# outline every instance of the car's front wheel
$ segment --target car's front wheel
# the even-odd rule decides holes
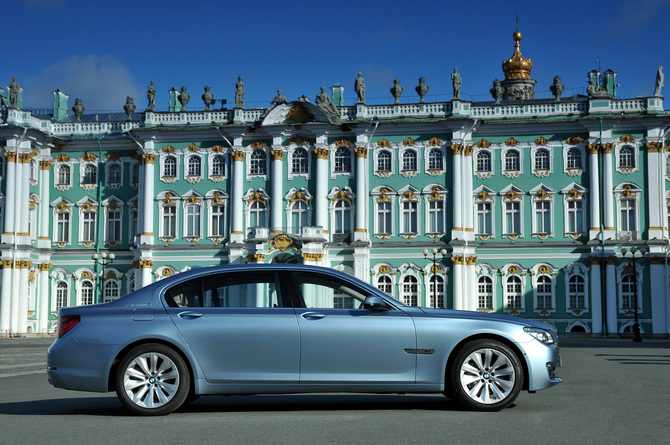
[[[450,386],[448,393],[468,408],[479,411],[496,411],[510,406],[520,393],[524,379],[523,368],[516,354],[506,345],[496,340],[480,339],[466,344],[458,353],[449,372]]]
[[[191,383],[189,370],[183,358],[171,348],[160,344],[145,344],[137,347],[128,352],[120,362],[116,376],[116,392],[121,402],[133,413],[143,415],[165,415],[179,408],[185,401],[188,396]]]

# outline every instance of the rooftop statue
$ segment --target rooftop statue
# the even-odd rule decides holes
[[[453,91],[453,100],[460,100],[460,93],[462,81],[460,74],[457,71],[457,67],[454,67],[454,71],[451,75]]]
[[[178,99],[182,107],[180,111],[182,112],[186,112],[186,106],[189,101],[191,96],[185,92],[187,88],[185,86],[181,86],[181,91],[178,97]]]
[[[20,87],[14,76],[13,79],[9,86],[9,104],[8,108],[19,109],[19,99]]]
[[[416,91],[420,98],[419,104],[420,103],[425,103],[425,96],[427,93],[430,87],[429,86],[425,84],[425,78],[420,76],[419,80],[419,84],[416,88],[415,86]]]
[[[75,114],[76,118],[76,122],[81,122],[81,117],[86,109],[85,108],[82,103],[81,99],[77,98],[75,100],[75,104],[72,109]]]
[[[270,103],[272,105],[277,105],[284,104],[288,102],[285,96],[283,96],[281,90],[277,90],[277,96],[274,97]]]
[[[136,109],[136,105],[134,103],[134,99],[131,97],[127,97],[126,102],[124,106],[124,110],[127,115],[127,117],[126,121],[132,121],[132,116]]]
[[[588,73],[589,81],[589,85],[587,88],[587,93],[589,98],[609,98],[610,96],[605,85],[598,85],[599,73],[595,70]]]
[[[501,81],[497,79],[496,78],[493,82],[493,86],[490,92],[495,100],[495,104],[500,104],[500,100],[503,96],[504,92],[504,89],[501,84]]]
[[[340,125],[339,111],[333,103],[329,95],[325,91],[325,87],[321,86],[321,92],[315,97],[315,102],[320,109],[326,114],[329,119],[331,123]]]
[[[560,97],[565,87],[562,83],[561,77],[555,75],[553,83],[550,87],[551,92],[555,96],[555,100],[556,102],[560,102]]]
[[[659,66],[656,77],[656,80],[654,92],[653,96],[661,96],[661,92],[664,85],[664,79],[663,66]]]
[[[243,82],[241,76],[239,76],[238,81],[235,86],[235,104],[234,109],[244,109],[244,101],[245,87]]]
[[[150,80],[150,85],[149,85],[147,93],[148,105],[145,111],[155,112],[155,91],[154,82]]]
[[[394,105],[395,104],[400,104],[400,103],[399,99],[405,88],[399,85],[400,80],[396,78],[395,80],[394,78],[394,85],[390,90],[391,93],[395,99]]]
[[[358,97],[357,104],[361,104],[365,105],[366,100],[365,95],[366,88],[365,81],[363,77],[361,72],[359,72],[357,77],[355,81],[354,89]]]
[[[214,103],[215,103],[215,97],[213,93],[211,93],[211,87],[209,86],[205,86],[204,89],[204,94],[202,95],[202,99],[206,107],[204,111],[211,111],[210,109],[210,105]]]

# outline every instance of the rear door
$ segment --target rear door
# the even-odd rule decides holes
[[[280,289],[277,273],[273,271],[250,271],[246,272],[224,272],[191,279],[166,290],[164,296],[168,313],[193,352],[208,382],[213,383],[297,383],[299,378],[299,331],[295,313],[285,292]]]
[[[296,311],[300,334],[301,351],[300,356],[300,383],[304,384],[415,383],[416,356],[404,350],[416,348],[416,337],[412,318],[400,310],[376,311],[362,309],[363,301],[370,292],[348,281],[320,272],[289,272],[292,291],[299,296]]]

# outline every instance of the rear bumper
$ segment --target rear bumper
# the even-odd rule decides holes
[[[47,363],[47,378],[49,383],[57,388],[85,391],[108,392],[108,379],[110,364],[110,357],[114,357],[116,346],[96,344],[80,344],[70,335],[56,341],[48,350]]]

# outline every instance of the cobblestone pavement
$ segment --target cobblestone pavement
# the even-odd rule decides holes
[[[8,339],[0,338],[0,377],[26,373],[45,372],[46,368],[47,350],[54,341],[55,337],[45,335],[44,337],[29,337]]]

